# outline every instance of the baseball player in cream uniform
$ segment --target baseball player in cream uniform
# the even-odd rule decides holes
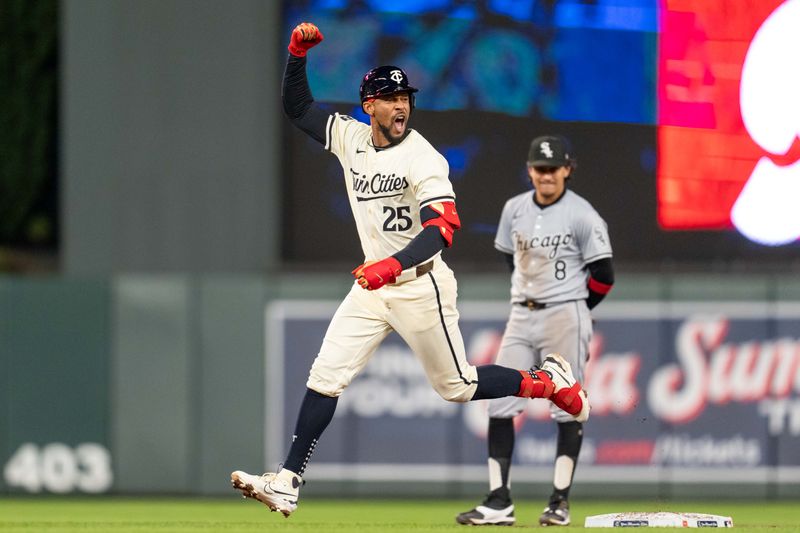
[[[582,382],[592,330],[590,310],[610,291],[613,284],[612,251],[606,224],[589,202],[567,188],[567,181],[577,164],[564,137],[548,135],[534,139],[529,150],[528,171],[535,191],[520,194],[508,200],[503,208],[495,241],[495,248],[505,255],[511,269],[511,310],[497,359],[498,364],[522,367],[539,365],[548,352],[563,353],[578,379]],[[490,493],[481,505],[458,516],[457,521],[463,524],[492,524],[509,525],[515,523],[514,508],[510,496],[509,473],[514,441],[513,417],[521,413],[525,406],[515,398],[500,398],[489,401],[489,457]],[[559,427],[553,491],[548,505],[540,517],[541,525],[569,525],[568,495],[582,441],[583,423],[551,403],[552,417]]]
[[[442,249],[452,245],[454,232],[460,227],[447,161],[417,132],[408,127],[417,89],[410,85],[405,71],[390,64],[372,69],[363,77],[359,92],[363,110],[370,118],[369,126],[345,115],[327,113],[315,105],[306,77],[306,52],[324,39],[315,25],[303,22],[293,30],[283,85],[284,110],[291,121],[339,159],[365,260],[352,271],[356,281],[332,318],[319,352],[312,365],[289,453],[278,472],[259,476],[236,470],[231,475],[232,485],[246,497],[253,498],[288,516],[296,509],[302,475],[322,433],[332,419],[339,396],[364,367],[384,337],[395,330],[416,354],[433,388],[446,400],[459,402],[508,396],[548,398],[580,420],[588,418],[589,405],[567,362],[558,354],[552,354],[535,369],[517,370],[497,365],[473,366],[468,364],[458,322],[456,278],[440,256]]]

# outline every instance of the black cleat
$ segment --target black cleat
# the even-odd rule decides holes
[[[553,525],[558,526],[565,526],[570,524],[569,504],[567,500],[559,500],[555,501],[551,501],[548,506],[544,510],[539,519],[540,526],[549,526]]]

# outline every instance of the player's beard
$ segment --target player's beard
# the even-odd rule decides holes
[[[394,121],[392,121],[388,127],[378,122],[378,127],[383,135],[389,142],[389,146],[395,145],[401,142],[410,132],[409,125],[409,120],[410,118],[407,114],[404,126],[405,126],[403,132],[399,135],[395,135],[392,130],[392,128]]]

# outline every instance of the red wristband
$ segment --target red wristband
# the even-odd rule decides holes
[[[592,291],[600,294],[607,295],[611,290],[613,285],[600,282],[596,280],[590,276],[588,282],[588,288]]]

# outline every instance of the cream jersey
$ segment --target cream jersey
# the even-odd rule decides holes
[[[503,209],[495,241],[495,249],[514,256],[514,271],[512,275],[511,301],[534,300],[541,303],[552,303],[583,299],[588,297],[588,272],[585,265],[599,259],[613,256],[606,224],[590,203],[577,194],[567,189],[562,197],[552,205],[539,207],[534,201],[532,192],[525,192],[509,199]]]
[[[343,168],[348,196],[364,255],[365,261],[376,261],[392,255],[407,246],[423,229],[420,219],[420,209],[432,203],[455,200],[455,196],[449,178],[449,167],[445,158],[415,130],[411,130],[403,141],[389,148],[375,148],[372,143],[371,127],[346,115],[335,114],[330,116],[327,123],[325,149],[337,156]]]

